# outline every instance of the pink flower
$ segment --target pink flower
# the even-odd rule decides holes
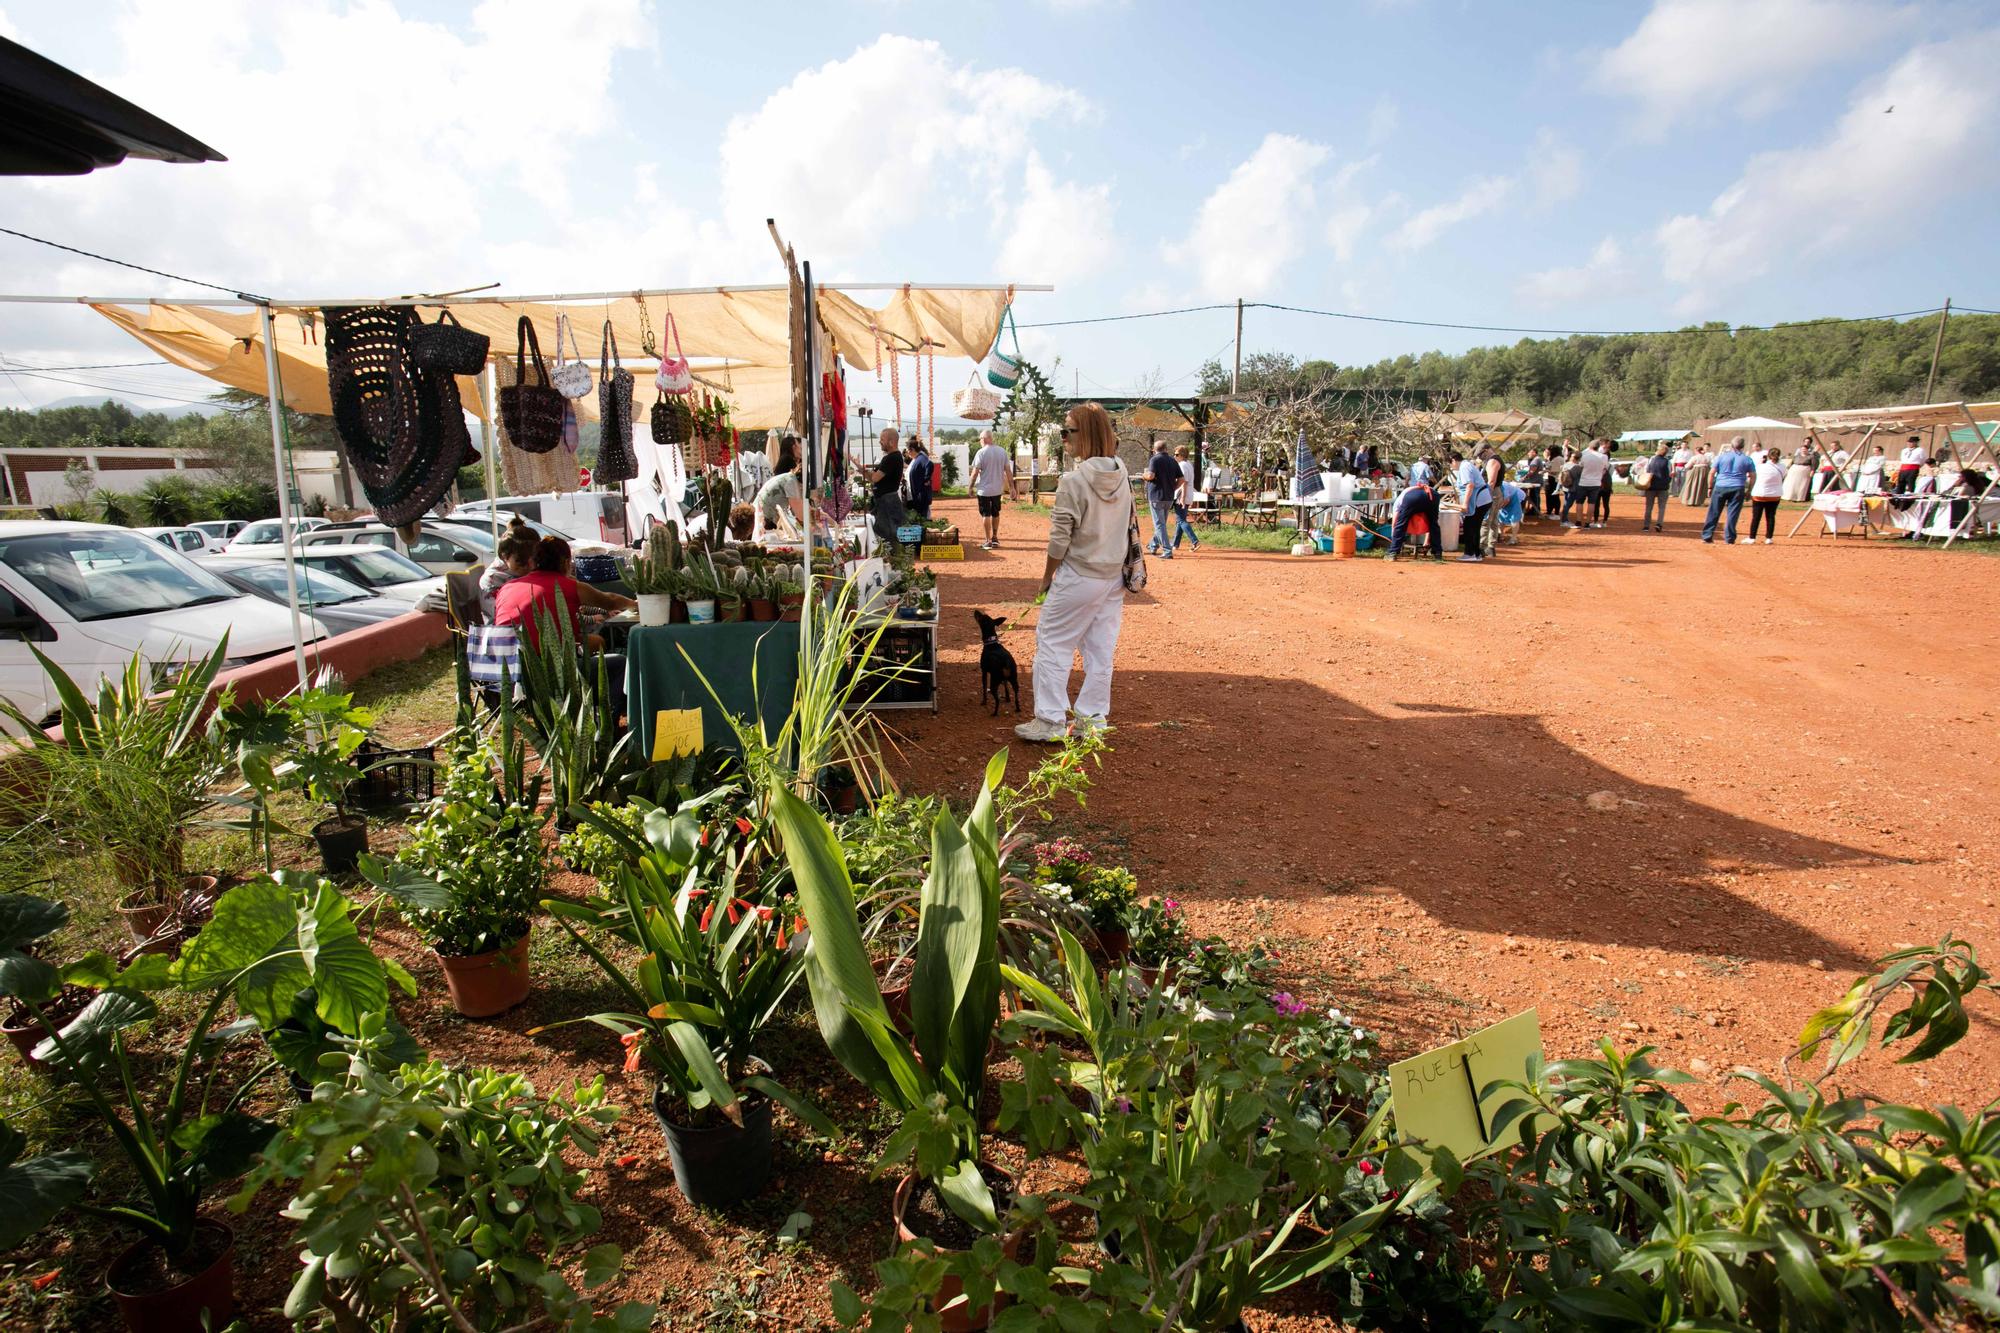
[[[626,1050],[623,1071],[630,1074],[638,1071],[642,1056],[643,1033],[635,1031],[623,1034],[620,1039]]]
[[[1163,907],[1164,914],[1171,916],[1178,911],[1180,905],[1177,900],[1169,898],[1164,900]]]
[[[1280,992],[1271,996],[1270,1000],[1279,1015],[1285,1017],[1295,1016],[1304,1012],[1307,1006],[1293,997],[1290,993]]]
[[[1380,1168],[1372,1160],[1364,1158],[1357,1163],[1357,1169],[1365,1176],[1371,1176],[1379,1173]]]

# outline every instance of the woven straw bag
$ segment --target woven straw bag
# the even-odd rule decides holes
[[[410,333],[411,358],[414,364],[423,370],[475,376],[484,369],[491,342],[485,335],[463,328],[446,309],[433,324],[417,323]]]
[[[608,320],[604,323],[599,374],[599,399],[600,443],[594,478],[599,482],[616,483],[635,478],[638,474],[637,460],[632,444],[634,379],[631,373],[618,365],[618,353],[612,323]]]
[[[335,424],[369,501],[382,521],[400,527],[419,520],[450,488],[461,465],[478,456],[467,433],[455,377],[448,373],[423,372],[411,361],[411,333],[420,322],[411,307],[352,307],[324,309],[329,386]]]
[[[954,413],[962,419],[978,421],[992,420],[995,416],[1001,401],[999,396],[980,382],[979,372],[974,369],[967,385],[952,393],[951,402]]]
[[[670,309],[663,320],[663,335],[673,340],[675,356],[667,357],[664,346],[660,349],[659,363],[655,378],[656,387],[661,395],[685,395],[693,393],[694,385],[691,371],[679,338],[677,325]]]
[[[516,383],[499,391],[499,407],[503,425],[515,447],[530,453],[545,453],[556,448],[562,439],[564,398],[551,384],[532,323],[523,315],[517,325]],[[533,378],[529,373],[527,358],[531,352],[533,359]]]
[[[1013,318],[1010,304],[1003,313],[1001,330],[996,331],[995,342],[984,361],[986,377],[989,383],[996,388],[1011,391],[1019,381],[1022,356],[1019,345],[1018,331]],[[1001,351],[1000,342],[1004,336],[1011,336],[1014,351],[1011,357]]]
[[[566,315],[559,314],[557,325],[556,367],[550,375],[550,382],[563,397],[570,399],[582,398],[589,393],[592,386],[590,369],[581,356],[580,346],[571,323]],[[567,334],[572,360],[563,361],[565,333]]]

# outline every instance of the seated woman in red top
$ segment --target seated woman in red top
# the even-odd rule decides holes
[[[573,559],[569,543],[560,537],[544,537],[535,550],[530,573],[510,579],[495,595],[495,624],[502,627],[519,626],[528,644],[538,643],[538,616],[565,618],[579,643],[601,651],[603,641],[595,634],[584,634],[580,612],[581,604],[603,605],[608,610],[624,609],[637,604],[630,599],[581,587],[572,575]]]

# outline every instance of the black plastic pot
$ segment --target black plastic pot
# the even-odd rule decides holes
[[[690,1203],[709,1208],[724,1208],[760,1193],[768,1183],[772,1164],[772,1105],[766,1096],[753,1092],[739,1095],[743,1126],[725,1122],[715,1126],[693,1127],[676,1125],[667,1116],[662,1093],[656,1091],[653,1108],[665,1136],[676,1184]]]
[[[367,820],[357,815],[333,816],[315,825],[312,832],[321,854],[325,872],[335,875],[350,874],[356,872],[359,856],[369,850]]]

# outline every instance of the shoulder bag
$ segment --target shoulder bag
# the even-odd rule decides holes
[[[1129,594],[1143,591],[1147,584],[1147,571],[1144,551],[1141,541],[1135,500],[1130,510],[1128,529],[1128,543],[1121,574],[1122,585]]]
[[[565,399],[551,384],[532,323],[526,316],[521,316],[517,326],[516,383],[502,388],[499,393],[501,423],[512,444],[525,452],[537,454],[552,451],[562,440]],[[533,379],[528,374],[527,357],[533,352]]]
[[[485,335],[463,328],[447,310],[443,310],[435,324],[416,323],[410,330],[411,359],[420,369],[461,375],[477,375],[484,369],[491,342]]]
[[[557,324],[557,365],[550,377],[551,383],[562,396],[569,399],[578,399],[588,394],[592,386],[591,374],[587,363],[582,360],[580,348],[571,323],[566,315],[559,314]],[[572,360],[564,361],[564,340],[566,332],[572,355]]]
[[[994,344],[984,361],[987,381],[996,388],[1011,391],[1019,381],[1022,356],[1019,345],[1017,329],[1009,305],[1003,312],[1001,329],[997,330]],[[1011,335],[1013,353],[1011,357],[1001,351],[1000,344],[1002,337]]]
[[[607,319],[604,325],[599,374],[599,405],[600,441],[595,478],[598,482],[617,483],[635,478],[639,473],[632,441],[632,407],[634,379],[631,373],[620,366],[612,323]]]

